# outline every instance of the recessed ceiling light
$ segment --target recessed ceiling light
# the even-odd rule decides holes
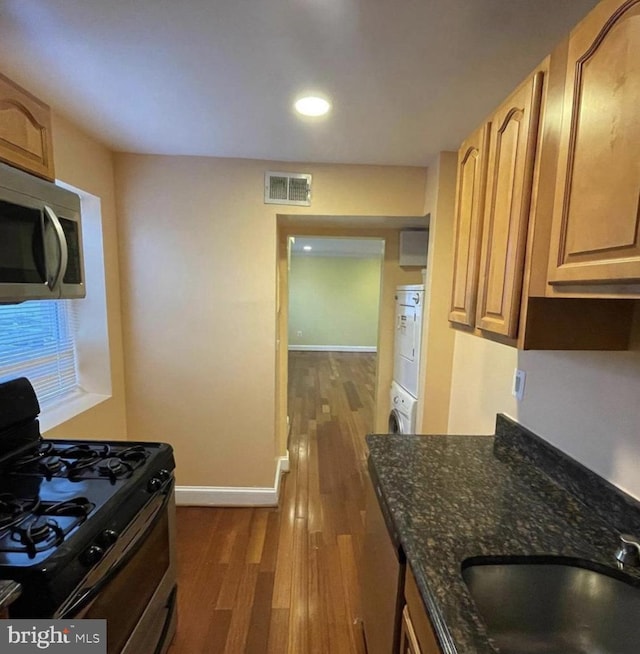
[[[306,116],[311,116],[315,117],[325,115],[331,109],[331,104],[326,99],[316,96],[305,96],[297,100],[294,105],[295,110],[300,114]]]
[[[308,245],[304,245],[306,246],[303,246],[303,250],[307,251],[311,251],[312,250],[312,246]]]

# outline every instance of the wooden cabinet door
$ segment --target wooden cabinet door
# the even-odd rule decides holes
[[[514,92],[496,112],[491,121],[490,141],[479,287],[479,295],[476,325],[482,330],[512,338],[516,338],[521,297],[528,224],[544,73],[539,70]]]
[[[570,35],[562,130],[549,265],[549,282],[553,285],[640,281],[640,0],[603,0],[574,30]]]
[[[451,322],[471,327],[475,326],[475,321],[484,201],[490,123],[477,130],[461,144],[458,154],[457,187],[456,192],[454,274],[449,318]]]
[[[373,483],[369,480],[365,483],[366,507],[365,531],[361,564],[361,600],[363,624],[368,654],[387,654],[397,651],[400,632],[399,597],[404,583],[403,571],[398,558],[398,553],[389,534]]]
[[[402,614],[402,619],[399,654],[421,654],[420,649],[410,617],[408,608],[405,604]]]
[[[0,75],[0,160],[49,180],[54,180],[54,169],[52,149],[51,120],[49,107],[4,76]]]
[[[430,618],[427,614],[419,592],[416,580],[411,567],[407,566],[406,570],[404,591],[406,604],[403,613],[403,623],[401,633],[401,653],[420,654],[442,654],[442,650],[438,644]]]

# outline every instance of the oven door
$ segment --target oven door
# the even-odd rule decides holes
[[[107,654],[160,654],[166,651],[175,632],[176,614],[176,600],[175,541],[175,505],[172,483],[168,491],[155,497],[121,536],[101,565],[97,567],[62,609],[58,617],[77,619],[107,619]]]

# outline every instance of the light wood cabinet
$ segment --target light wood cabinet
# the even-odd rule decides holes
[[[405,604],[402,615],[402,619],[399,654],[421,654],[421,652],[407,606]]]
[[[50,111],[49,107],[4,76],[0,75],[0,160],[49,180],[54,180],[54,171]]]
[[[404,591],[406,603],[402,615],[402,623],[400,635],[400,654],[443,654],[438,643],[432,625],[421,598],[414,575],[410,566],[407,566],[405,577]]]
[[[569,35],[563,117],[548,273],[548,281],[557,291],[568,285],[640,283],[640,2],[636,0],[603,0]],[[608,295],[604,289],[599,295]]]
[[[478,129],[462,143],[458,153],[458,163],[456,197],[454,245],[454,270],[450,313],[448,318],[451,322],[474,328],[476,309],[484,201],[490,124],[488,123]]]
[[[403,593],[404,567],[400,561],[398,551],[390,536],[374,485],[371,481],[365,484],[366,504],[365,530],[361,564],[361,597],[363,625],[368,654],[387,654],[397,652],[400,630],[400,606],[399,599]]]
[[[512,338],[517,336],[524,269],[524,261],[532,193],[533,178],[544,77],[544,70],[539,70],[505,101],[492,117],[490,139],[480,274],[479,296],[476,323],[479,329]]]
[[[470,276],[464,277],[464,266],[458,252],[460,240],[456,241],[456,264],[450,318],[452,325],[483,337],[523,349],[548,350],[624,350],[629,348],[636,304],[628,295],[594,297],[593,293],[569,294],[564,286],[562,296],[547,281],[552,236],[552,220],[554,211],[567,72],[568,39],[565,39],[554,51],[491,117],[490,141],[484,212],[482,258],[478,276],[478,302],[474,321],[468,321],[468,304],[464,305]],[[458,179],[457,233],[470,223],[460,190],[462,182]],[[535,119],[534,111],[540,93],[540,113],[536,137],[527,132]],[[478,131],[467,140],[477,144]],[[460,162],[464,161],[466,140],[462,147]],[[516,150],[524,156],[518,161],[515,155]],[[470,174],[459,167],[459,174]]]

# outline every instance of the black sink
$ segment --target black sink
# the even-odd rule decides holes
[[[487,627],[488,634],[503,654],[640,654],[640,587],[609,574],[564,561],[487,563],[471,560],[463,564],[462,576]]]

